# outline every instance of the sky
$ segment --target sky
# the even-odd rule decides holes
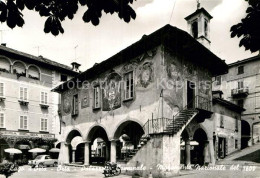
[[[26,10],[22,12],[24,16],[25,24],[22,28],[18,27],[11,29],[4,24],[0,24],[1,36],[2,43],[6,43],[8,47],[37,56],[40,55],[63,64],[68,65],[72,62],[77,62],[81,64],[80,70],[83,71],[91,67],[95,64],[107,59],[138,40],[145,34],[147,35],[168,24],[187,31],[187,24],[184,18],[194,12],[197,8],[197,4],[196,0],[137,0],[131,5],[136,12],[137,16],[135,20],[131,20],[130,23],[126,23],[122,20],[118,18],[117,14],[112,15],[103,13],[99,26],[94,26],[90,23],[84,23],[82,17],[87,7],[80,7],[73,20],[67,19],[62,23],[65,33],[55,37],[51,33],[47,34],[43,33],[45,19],[35,12]],[[239,38],[230,38],[230,27],[240,22],[241,18],[245,17],[245,12],[248,5],[245,0],[200,0],[201,7],[204,7],[213,17],[210,23],[210,29],[211,51],[219,57],[229,63],[244,59],[259,54],[245,51],[244,47],[239,48]]]

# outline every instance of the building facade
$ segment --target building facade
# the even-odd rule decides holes
[[[216,76],[213,88],[216,90],[220,90],[223,91],[223,98],[246,109],[242,114],[242,130],[241,147],[242,149],[255,143],[260,141],[260,80],[260,55],[239,61],[229,64],[229,71],[226,75]]]
[[[212,98],[211,77],[227,72],[227,67],[225,63],[187,33],[175,27],[167,25],[149,35],[144,35],[140,40],[108,59],[96,65],[69,81],[55,88],[54,91],[61,93],[62,97],[62,113],[63,129],[61,151],[59,159],[59,163],[79,163],[87,165],[91,164],[93,159],[93,144],[98,140],[104,140],[104,160],[109,160],[113,162],[123,162],[128,166],[136,167],[143,165],[156,174],[158,165],[169,167],[178,167],[181,162],[181,142],[185,142],[185,164],[190,164],[191,156],[189,143],[193,141],[198,143],[194,155],[195,164],[214,163],[213,129],[209,130],[202,124],[212,117]],[[208,23],[211,17],[203,8],[185,19],[194,21],[203,14]],[[126,154],[126,142],[133,147],[127,150],[130,154]],[[197,28],[201,26],[199,18]],[[75,139],[79,140],[75,146]],[[204,27],[203,34],[207,32]]]
[[[1,141],[0,152],[1,160],[9,157],[9,154],[4,152],[4,149],[13,147],[22,150],[23,154],[14,156],[19,160],[23,159],[25,161],[32,158],[32,155],[27,151],[30,149],[36,147],[40,147],[49,150],[58,139],[59,141],[60,129],[60,117],[58,113],[60,100],[59,94],[51,92],[51,89],[56,86],[69,79],[78,73],[71,70],[71,68],[47,59],[41,56],[37,57],[18,51],[12,49],[2,45],[0,47],[0,137]]]

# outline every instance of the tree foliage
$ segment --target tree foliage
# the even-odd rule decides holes
[[[245,0],[249,2],[249,6],[246,11],[247,14],[245,18],[242,19],[240,23],[237,24],[232,26],[230,30],[231,32],[231,36],[232,38],[236,36],[239,38],[242,37],[241,41],[240,39],[239,47],[244,46],[246,50],[250,50],[251,52],[255,52],[259,50],[260,50],[260,0]]]
[[[51,32],[55,36],[61,33],[65,33],[61,23],[67,18],[72,20],[78,9],[79,5],[88,7],[84,14],[82,18],[84,22],[91,22],[94,26],[98,25],[103,11],[110,14],[117,13],[119,18],[123,20],[128,23],[131,19],[135,19],[136,15],[135,11],[131,8],[130,4],[132,4],[134,0],[0,0],[0,19],[1,23],[6,22],[9,27],[12,28],[17,27],[15,26],[21,27],[25,24],[22,12],[25,8],[38,12],[40,16],[47,17],[44,27],[44,32],[47,33]]]

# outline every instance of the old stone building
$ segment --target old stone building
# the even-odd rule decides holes
[[[32,158],[32,154],[27,151],[34,147],[41,147],[48,150],[53,147],[53,143],[60,139],[60,115],[58,114],[60,97],[59,94],[51,92],[51,89],[69,79],[77,74],[77,72],[72,71],[72,68],[47,59],[41,56],[37,57],[0,45],[0,156],[1,160],[8,157],[10,155],[4,152],[4,149],[12,147],[22,150],[23,154],[19,155],[15,155],[16,159],[23,160],[27,160]]]
[[[223,98],[246,109],[242,114],[242,130],[241,147],[242,149],[255,143],[260,141],[260,93],[259,95],[260,89],[260,55],[253,57],[235,62],[228,65],[229,69],[227,74],[216,77],[213,87],[214,90],[219,90],[223,91]]]
[[[196,164],[214,163],[214,129],[208,129],[204,123],[212,117],[212,94],[211,81],[212,77],[227,73],[227,65],[209,50],[206,41],[209,45],[209,24],[211,17],[207,11],[202,8],[186,18],[192,36],[178,28],[167,25],[149,35],[144,35],[140,40],[101,63],[95,65],[71,80],[53,89],[62,95],[62,138],[61,151],[59,159],[59,163],[81,163],[87,165],[92,164],[92,160],[98,160],[92,155],[93,145],[103,139],[104,150],[104,160],[123,163],[127,166],[145,166],[155,174],[159,165],[170,167],[177,171],[181,161],[181,143],[185,142],[185,163],[189,164],[191,159],[189,142],[198,142],[193,157]],[[200,38],[204,41],[197,40],[193,38]]]

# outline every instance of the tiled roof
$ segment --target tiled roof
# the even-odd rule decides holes
[[[260,55],[259,55],[252,57],[241,60],[236,61],[236,62],[228,64],[229,68],[230,67],[242,64],[253,61],[260,60]]]
[[[66,90],[66,84],[71,81],[75,81],[78,79],[82,81],[92,78],[99,75],[104,72],[110,70],[115,66],[119,65],[128,61],[142,54],[146,51],[154,48],[160,45],[163,45],[175,51],[177,50],[182,55],[187,57],[191,61],[207,68],[211,71],[214,76],[220,75],[224,74],[228,72],[228,67],[225,62],[218,57],[192,37],[191,35],[184,31],[172,26],[168,24],[161,28],[151,34],[143,36],[140,40],[127,47],[111,57],[83,72],[76,77],[72,79],[53,89],[53,91],[60,92]]]
[[[18,59],[20,60],[29,61],[32,63],[38,63],[48,65],[52,67],[57,69],[61,69],[71,73],[75,75],[77,72],[72,71],[72,68],[63,64],[59,63],[43,57],[41,56],[39,56],[39,57],[16,50],[2,45],[0,45],[0,49],[1,55],[4,53],[10,54],[7,57],[15,55],[16,56],[23,57]]]

